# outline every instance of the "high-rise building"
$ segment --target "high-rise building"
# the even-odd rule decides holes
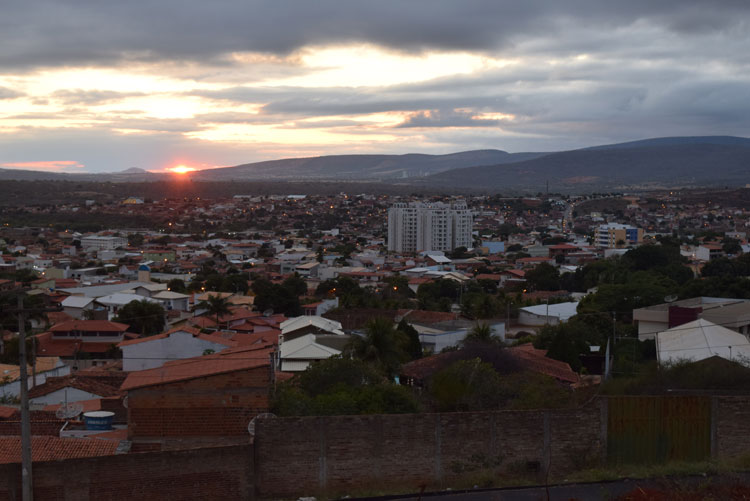
[[[643,243],[643,230],[639,228],[623,224],[613,223],[598,226],[596,233],[596,245],[603,248],[613,248],[630,245],[637,245]]]
[[[442,203],[424,203],[418,202],[394,204],[389,210],[388,219],[388,250],[404,253],[434,250],[448,252],[460,247],[472,248],[473,244],[472,236],[473,216],[464,201],[458,201],[450,204]]]

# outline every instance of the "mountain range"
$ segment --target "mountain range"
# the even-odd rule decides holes
[[[588,191],[600,189],[741,185],[750,184],[750,139],[730,136],[702,136],[655,138],[567,151],[512,153],[499,150],[477,150],[441,155],[412,154],[396,155],[342,155],[272,160],[193,172],[188,177],[194,181],[379,181],[393,184],[435,188],[446,187],[479,190],[525,190],[542,191],[547,185],[554,191]],[[104,174],[67,174],[9,169],[0,169],[0,180],[60,180],[83,181],[142,182],[168,179],[172,174],[151,173],[135,167],[121,172]]]

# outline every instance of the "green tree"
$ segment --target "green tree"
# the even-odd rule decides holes
[[[457,361],[434,375],[429,385],[429,391],[437,411],[441,412],[490,410],[500,408],[512,395],[508,388],[503,385],[500,376],[489,363],[482,362],[478,357],[474,359]]]
[[[486,344],[502,344],[500,337],[494,335],[489,324],[485,323],[477,323],[466,335],[462,341],[463,346],[473,343]]]
[[[423,351],[419,336],[418,331],[403,318],[398,324],[396,328],[405,335],[407,339],[407,343],[405,348],[408,355],[411,360],[415,360],[421,358],[423,355]]]
[[[167,284],[168,290],[175,292],[184,294],[188,292],[187,288],[183,280],[179,279],[171,279]]]
[[[377,414],[390,413],[411,413],[418,412],[420,408],[419,403],[408,388],[388,382],[383,376],[370,365],[363,361],[339,356],[335,356],[311,365],[303,372],[296,375],[289,381],[279,384],[273,396],[272,403],[273,412],[283,416],[318,415]]]
[[[396,376],[401,364],[409,359],[406,349],[408,342],[406,334],[394,328],[391,321],[383,317],[377,317],[372,319],[365,325],[365,337],[353,336],[346,351],[356,358],[370,364],[383,374],[390,379]]]
[[[214,317],[218,328],[220,324],[220,317],[231,313],[230,304],[227,298],[219,295],[209,294],[206,299],[199,302],[193,307],[193,310],[206,310],[206,313]]]
[[[525,273],[526,284],[534,290],[559,290],[560,286],[560,276],[557,268],[547,263],[541,263]]]
[[[123,323],[129,325],[130,330],[145,336],[150,336],[163,332],[166,322],[164,308],[158,303],[145,299],[132,301],[120,308],[116,317],[112,321]]]

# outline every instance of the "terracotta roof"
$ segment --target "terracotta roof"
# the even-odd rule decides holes
[[[61,311],[62,312],[48,312],[47,317],[52,326],[73,320],[75,319],[66,313]]]
[[[52,332],[85,331],[125,332],[129,326],[125,324],[101,320],[74,320],[53,326],[50,330]]]
[[[550,376],[562,381],[576,384],[579,380],[578,374],[573,371],[567,363],[551,359],[546,356],[546,350],[535,349],[531,344],[525,344],[507,349],[519,362],[524,369]],[[403,365],[401,369],[401,375],[418,380],[424,380],[430,377],[436,372],[461,359],[465,356],[459,351],[442,353],[416,360]]]
[[[103,397],[114,396],[119,395],[119,386],[126,375],[112,372],[105,372],[103,376],[93,373],[88,374],[79,372],[71,375],[56,377],[49,377],[44,383],[29,390],[29,398],[37,398],[54,392],[67,387],[74,388]]]
[[[35,336],[37,340],[38,346],[37,351],[40,356],[55,357],[73,357],[77,352],[96,353],[104,353],[108,351],[113,343],[111,342],[89,342],[85,341],[80,338],[62,339],[53,339],[51,331]],[[130,338],[137,337],[137,335],[125,333],[124,337]]]
[[[163,384],[249,369],[270,365],[270,355],[274,350],[273,346],[253,345],[230,349],[211,355],[171,361],[158,368],[130,372],[121,388],[125,391],[143,387]]]
[[[478,274],[475,278],[477,280],[494,280],[496,281],[501,279],[502,278],[502,274],[491,274],[486,273],[482,274]]]
[[[51,461],[78,458],[114,455],[119,445],[118,441],[89,438],[60,438],[48,436],[31,436],[32,461]],[[21,436],[1,436],[0,441],[0,464],[21,463]]]
[[[529,370],[550,376],[565,382],[576,383],[580,380],[578,374],[573,371],[567,363],[556,360],[546,357],[546,350],[535,349],[531,344],[525,344],[509,348],[509,351],[517,357],[523,366]]]
[[[0,406],[0,419],[7,419],[14,416],[16,412],[20,412],[16,408],[8,406]]]
[[[117,344],[118,347],[128,346],[141,343],[153,341],[155,340],[168,338],[172,334],[178,332],[185,332],[190,334],[194,337],[213,342],[223,344],[227,346],[236,346],[236,344],[213,334],[202,334],[200,330],[189,327],[178,327],[161,334],[135,339],[123,341]]]

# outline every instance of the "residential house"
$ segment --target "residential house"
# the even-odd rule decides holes
[[[158,335],[123,341],[117,345],[122,351],[123,370],[127,372],[149,369],[160,367],[170,361],[196,357],[211,353],[217,353],[238,344],[215,334],[202,334],[199,330],[188,327],[180,327]]]
[[[330,358],[331,356],[341,354],[350,337],[344,333],[340,322],[317,316],[302,316],[289,319],[279,325],[282,331],[279,340],[278,366],[281,371],[303,371],[314,361]]]
[[[128,439],[133,442],[133,451],[162,450],[194,447],[198,445],[219,445],[248,442],[247,425],[259,413],[268,412],[270,391],[274,383],[275,374],[271,363],[273,347],[253,345],[229,349],[210,355],[168,362],[157,368],[130,372],[121,388],[128,395]]]

